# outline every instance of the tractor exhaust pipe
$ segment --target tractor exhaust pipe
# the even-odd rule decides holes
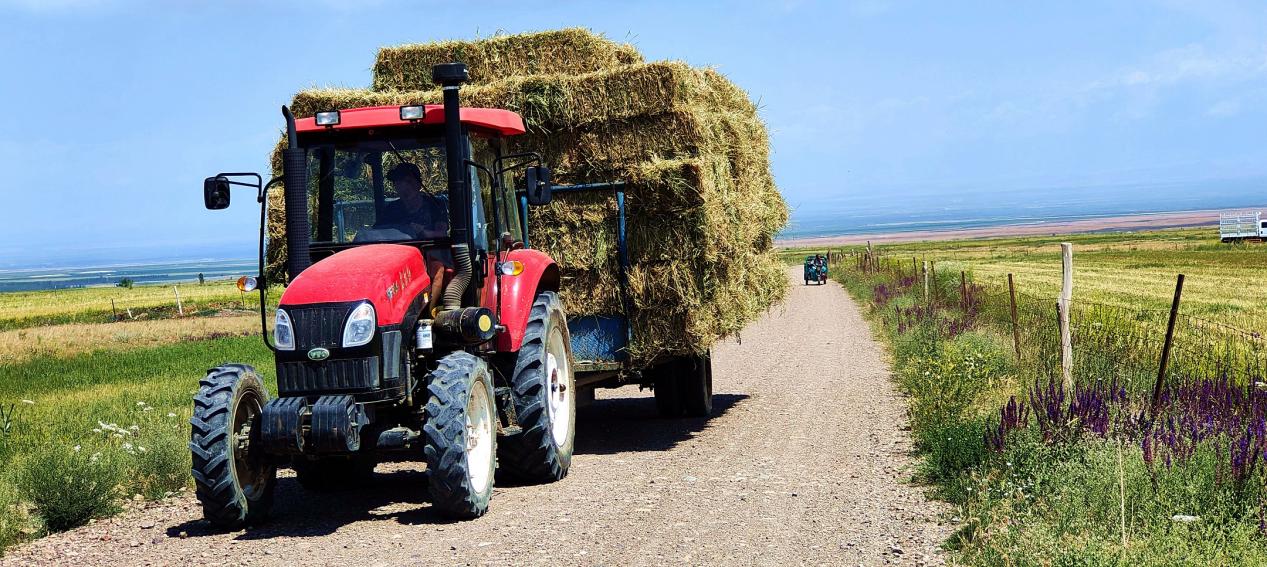
[[[473,268],[471,260],[469,218],[467,212],[472,200],[464,172],[466,149],[462,143],[459,92],[461,84],[469,79],[466,65],[461,63],[449,63],[434,66],[432,72],[433,82],[442,85],[449,202],[450,212],[449,218],[452,249],[456,272],[451,282],[444,291],[442,309],[447,311],[461,308],[463,298],[472,280]]]
[[[282,154],[286,231],[287,269],[290,282],[311,264],[310,249],[310,229],[307,208],[307,170],[305,153],[298,143],[294,116],[287,106],[282,106],[282,113],[286,121],[288,143]]]

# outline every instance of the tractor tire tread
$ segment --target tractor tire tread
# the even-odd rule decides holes
[[[499,463],[505,467],[505,473],[517,480],[534,483],[546,483],[560,480],[568,474],[571,458],[571,445],[560,451],[555,445],[547,403],[543,390],[548,387],[545,375],[547,340],[551,318],[557,314],[556,324],[563,324],[564,342],[568,342],[566,319],[560,300],[555,292],[545,291],[537,295],[531,310],[511,380],[516,413],[521,432],[504,438],[499,445]]]
[[[257,389],[262,402],[267,402],[267,392],[262,382],[250,366],[231,364],[211,369],[200,382],[200,391],[194,398],[194,411],[190,420],[191,430],[189,446],[192,458],[191,471],[196,487],[195,493],[203,508],[205,518],[218,528],[237,529],[266,517],[271,503],[274,482],[270,481],[257,502],[249,502],[236,486],[229,460],[229,449],[228,445],[231,410],[239,391],[245,388]]]
[[[491,493],[491,479],[487,496],[477,493],[470,484],[465,444],[466,404],[469,394],[470,376],[476,372],[483,361],[464,350],[448,354],[439,360],[437,368],[429,374],[427,381],[427,401],[424,408],[426,419],[423,429],[425,444],[424,452],[428,473],[428,487],[433,505],[445,515],[460,519],[472,519],[482,516],[487,510]]]

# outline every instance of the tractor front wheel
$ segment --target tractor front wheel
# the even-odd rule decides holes
[[[252,366],[230,364],[213,369],[200,381],[200,388],[194,399],[194,411],[191,420],[192,473],[196,486],[196,494],[203,507],[204,517],[218,528],[231,530],[264,520],[271,506],[276,476],[276,466],[260,448],[258,440],[262,411],[269,398],[267,392]]]
[[[576,391],[571,362],[570,341],[564,311],[556,294],[548,291],[539,294],[534,302],[517,359],[512,380],[516,416],[522,431],[502,439],[498,446],[499,462],[511,476],[530,482],[542,483],[560,480],[567,475],[574,446],[574,425],[576,413]]]
[[[487,362],[466,352],[458,351],[441,358],[438,367],[427,376],[428,401],[425,407],[426,422],[423,428],[429,489],[432,503],[442,514],[459,519],[473,519],[486,513],[492,495],[496,462],[496,411],[492,378]]]

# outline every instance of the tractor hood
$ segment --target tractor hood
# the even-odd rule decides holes
[[[341,303],[368,300],[374,305],[379,326],[392,325],[400,323],[414,298],[423,293],[430,284],[421,252],[415,247],[390,244],[372,244],[341,251],[310,266],[291,282],[281,297],[281,307],[328,303]]]

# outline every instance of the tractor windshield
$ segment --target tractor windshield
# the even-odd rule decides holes
[[[312,145],[307,148],[309,211],[313,245],[326,245],[439,240],[448,238],[448,205],[444,144],[440,138],[396,138],[398,139],[354,140]]]

